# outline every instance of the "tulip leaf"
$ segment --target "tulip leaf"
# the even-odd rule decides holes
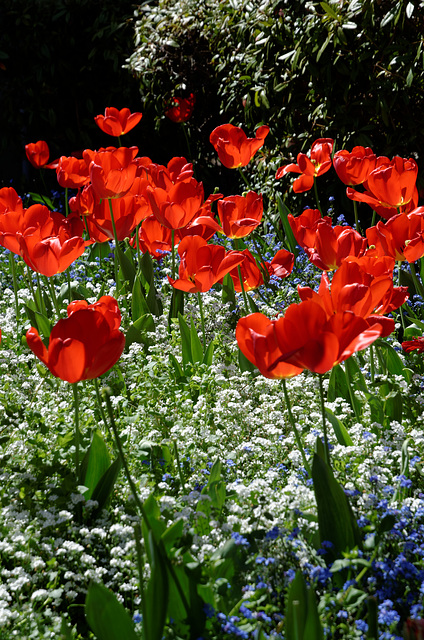
[[[211,341],[207,348],[203,357],[203,364],[204,364],[209,367],[212,365],[214,349],[215,345],[213,341]]]
[[[168,606],[168,595],[169,591],[168,576],[165,562],[162,556],[162,550],[156,542],[152,531],[149,531],[148,538],[151,556],[150,559],[150,567],[151,571],[145,595],[144,615],[143,624],[144,637],[150,640],[161,640],[165,623]],[[127,638],[123,633],[120,638]]]
[[[248,294],[246,292],[246,295],[250,309],[252,313],[255,313],[259,312],[259,309],[252,297]]]
[[[228,272],[224,277],[222,285],[222,303],[224,304],[229,303],[230,310],[233,311],[235,310],[237,304],[236,302],[234,284],[231,277]]]
[[[97,483],[90,498],[98,502],[98,506],[97,511],[101,511],[106,504],[112,492],[122,466],[122,462],[119,456],[109,467],[101,477]]]
[[[143,293],[141,284],[139,276],[137,275],[134,280],[132,291],[131,309],[132,319],[136,320],[142,316],[142,315],[149,314],[150,310],[147,303]]]
[[[173,288],[171,299],[169,312],[168,319],[168,324],[171,325],[171,320],[174,318],[178,318],[179,314],[184,315],[184,292],[180,290]]]
[[[283,202],[280,195],[278,193],[277,198],[277,204],[280,217],[283,227],[288,245],[291,252],[297,257],[298,252],[297,247],[297,243],[295,237],[291,228],[287,217],[290,212],[286,206]]]
[[[285,636],[293,640],[304,640],[304,632],[307,615],[307,590],[304,578],[300,570],[298,570],[292,582],[288,591],[285,615]]]
[[[93,433],[93,437],[87,455],[87,464],[84,475],[82,478],[82,483],[89,489],[84,496],[89,500],[98,482],[110,465],[110,459],[107,447],[99,431],[97,430]]]
[[[129,283],[129,284],[132,289],[134,282],[136,275],[136,271],[134,266],[130,259],[125,254],[120,247],[118,243],[115,247],[115,251],[119,262],[121,275],[124,281]]]
[[[194,325],[193,319],[191,317],[190,336],[191,349],[192,361],[193,363],[198,362],[202,362],[203,358],[203,348],[200,340],[198,336],[197,331]]]
[[[98,640],[127,640],[139,640],[134,628],[134,624],[130,616],[123,606],[118,600],[113,592],[100,583],[91,582],[88,588],[85,604],[85,613],[88,624]]]
[[[376,345],[379,358],[385,365],[385,367],[390,374],[395,375],[402,375],[409,383],[411,379],[411,371],[405,367],[403,362],[399,355],[392,346],[383,340],[379,340]]]
[[[155,331],[155,326],[153,318],[151,314],[147,313],[138,318],[133,324],[131,324],[126,334],[126,340],[125,344],[126,348],[135,342],[141,344],[149,345],[149,340],[146,335],[146,333]]]
[[[315,592],[311,587],[307,589],[307,615],[304,630],[304,640],[324,640],[324,635],[322,625],[319,617]]]
[[[331,424],[332,426],[339,444],[346,446],[353,446],[353,442],[350,437],[345,427],[342,422],[338,419],[330,409],[325,408],[326,416]]]
[[[158,296],[157,297],[157,292],[153,282],[149,287],[149,288],[146,300],[149,309],[152,314],[156,316],[161,316],[163,312],[162,304]]]
[[[182,359],[184,365],[193,363],[191,344],[191,332],[185,320],[181,314],[178,314],[178,318],[181,336],[182,344]]]
[[[320,541],[330,541],[333,545],[327,554],[334,560],[342,556],[343,552],[361,546],[361,540],[358,527],[347,498],[342,488],[335,479],[331,469],[321,456],[315,453],[313,459],[312,474],[314,490],[317,504]]]
[[[239,367],[241,372],[245,372],[247,371],[252,372],[257,371],[257,369],[254,364],[250,362],[247,357],[243,354],[241,350],[239,348],[238,353],[238,359]]]

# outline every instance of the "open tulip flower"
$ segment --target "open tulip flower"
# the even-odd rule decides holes
[[[408,213],[417,207],[418,197],[416,182],[418,171],[417,163],[412,158],[406,159],[397,156],[390,161],[377,162],[377,166],[369,175],[364,185],[366,189],[363,193],[348,186],[346,192],[348,197],[353,200],[366,203],[382,217],[387,219],[399,213]]]
[[[195,96],[192,92],[188,98],[177,97],[173,97],[168,107],[165,112],[165,115],[171,120],[176,123],[184,123],[188,121],[192,115],[195,103]]]
[[[302,175],[293,182],[293,192],[300,193],[310,190],[314,184],[314,178],[326,173],[330,169],[332,164],[331,155],[333,148],[334,140],[329,138],[323,138],[315,140],[311,147],[310,157],[300,152],[297,157],[297,164],[293,163],[281,167],[277,170],[276,179],[279,179],[291,171]]]
[[[147,211],[143,203],[139,203],[136,196],[129,193],[127,195],[109,200],[95,201],[90,215],[86,217],[86,221],[91,240],[98,242],[103,242],[115,239],[119,241],[129,237],[135,228],[146,216]],[[116,233],[116,238],[115,238],[110,210],[110,205],[112,209]]]
[[[84,301],[76,301],[68,306],[68,317],[58,321],[51,331],[48,349],[43,343],[36,329],[32,327],[26,332],[27,345],[55,376],[70,383],[75,383],[84,380],[96,378],[106,372],[115,364],[122,354],[125,344],[125,335],[119,330],[120,320],[120,313],[116,300],[109,296],[104,296],[96,303],[90,305]]]
[[[160,224],[156,217],[151,215],[142,222],[139,228],[139,245],[142,252],[149,252],[152,258],[158,260],[162,259],[167,252],[171,251],[172,247],[172,230]],[[133,237],[130,242],[131,246],[136,247],[137,245],[136,237]],[[179,241],[178,237],[175,234],[174,241],[175,245]]]
[[[137,168],[137,164],[134,159],[138,152],[138,147],[122,147],[118,148],[112,147],[98,151],[84,150],[83,156],[89,168],[89,174],[93,188],[99,198],[115,198],[126,194],[130,189],[136,177]]]
[[[410,353],[415,350],[419,353],[423,353],[424,351],[424,337],[420,336],[415,338],[411,340],[402,342],[402,348],[406,353]]]
[[[363,318],[370,324],[378,322],[382,325],[382,337],[386,337],[392,333],[395,327],[393,319],[384,317],[384,315],[400,307],[408,297],[408,289],[404,287],[393,287],[393,273],[394,261],[389,258],[376,258],[366,256],[359,258],[351,257],[347,258],[335,273],[331,282],[331,287],[327,273],[323,273],[318,293],[307,287],[298,287],[298,292],[302,301],[311,300],[323,307],[329,318],[334,313],[349,311]]]
[[[241,252],[244,257],[243,261],[239,266],[244,289],[246,291],[253,290],[264,284],[263,272],[279,278],[286,278],[291,272],[294,265],[294,254],[284,249],[279,250],[270,263],[266,261],[261,265],[262,269],[259,267],[257,262],[247,247]],[[241,292],[242,290],[237,266],[229,273],[233,281],[234,287],[237,292]]]
[[[59,158],[56,169],[58,183],[65,188],[79,189],[89,184],[90,180],[88,167],[84,159],[74,157],[63,156]]]
[[[96,123],[103,132],[115,137],[118,137],[127,133],[131,130],[138,124],[142,117],[142,113],[138,112],[131,113],[127,107],[120,110],[114,107],[106,107],[104,115],[97,115],[94,119]]]
[[[48,162],[49,158],[49,149],[47,143],[44,141],[38,141],[38,142],[25,145],[25,149],[26,155],[30,163],[36,168],[41,168],[45,166]]]
[[[275,332],[275,327],[277,323],[281,323],[282,319],[276,320],[271,320],[261,313],[254,313],[239,319],[236,329],[236,337],[239,348],[248,360],[254,364],[265,377],[273,379],[290,378],[303,372],[303,367],[299,367],[282,361],[275,365],[276,361],[283,355],[277,343]]]
[[[264,125],[258,128],[256,132],[255,138],[248,138],[242,129],[230,124],[223,124],[214,129],[210,135],[210,142],[214,147],[222,164],[227,168],[237,168],[247,166],[255,154],[263,145],[265,139],[269,132],[269,127]]]
[[[179,269],[179,277],[176,281],[168,277],[169,281],[174,288],[191,293],[196,292],[204,292],[210,290],[213,285],[218,282],[235,267],[243,261],[244,257],[242,253],[234,251],[227,252],[222,246],[209,244],[202,238],[198,236],[186,236],[181,242],[178,248],[178,252],[181,259]]]
[[[204,202],[204,192],[202,183],[193,178],[173,184],[166,190],[161,188],[148,186],[146,190],[146,194],[153,214],[162,225],[174,230],[186,227],[196,217],[200,215],[202,206]]]
[[[379,221],[376,226],[367,229],[366,234],[370,248],[368,252],[370,254],[380,256],[389,256],[398,261],[406,260],[410,263],[414,262],[424,256],[424,207],[420,207],[407,214],[402,214],[394,215],[385,222]]]
[[[297,242],[306,252],[311,263],[323,270],[331,270],[335,269],[341,265],[343,259],[350,255],[360,256],[365,253],[367,245],[367,240],[351,227],[338,225],[333,227],[329,218],[324,218],[318,219],[315,214],[311,227],[305,229],[300,218],[295,218],[289,214],[288,220]],[[309,219],[305,216],[307,223]],[[311,210],[317,212],[317,210]]]
[[[333,166],[340,180],[346,185],[356,185],[364,183],[371,171],[375,168],[377,157],[369,147],[355,146],[351,152],[344,150],[337,151],[334,155],[333,160]]]
[[[231,239],[238,238],[242,238],[250,234],[261,223],[263,212],[263,206],[262,195],[257,194],[253,191],[249,191],[245,196],[229,196],[219,200],[217,204],[218,214],[222,228],[221,232]]]
[[[22,200],[13,187],[4,187],[0,189],[0,215],[9,211],[17,211],[22,213],[24,209],[23,206]]]

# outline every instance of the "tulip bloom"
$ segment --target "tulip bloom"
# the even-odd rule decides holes
[[[39,141],[35,143],[30,143],[25,146],[26,155],[30,163],[36,168],[41,168],[45,166],[48,162],[49,156],[49,149],[47,143],[44,141]]]
[[[377,322],[370,324],[363,318],[356,315],[351,311],[343,311],[334,313],[329,317],[321,305],[311,300],[307,300],[298,304],[293,304],[289,306],[283,318],[275,323],[275,335],[278,348],[282,355],[278,356],[270,367],[271,372],[282,362],[286,363],[321,374],[328,372],[334,366],[345,360],[357,351],[367,348],[371,344],[383,333],[382,325]]]
[[[286,278],[291,272],[294,265],[294,255],[290,252],[284,249],[279,250],[270,263],[267,261],[261,264],[262,270],[258,265],[254,257],[247,248],[241,252],[244,257],[243,261],[239,266],[244,289],[246,291],[253,290],[264,284],[263,272],[279,278]],[[242,290],[237,266],[229,273],[233,281],[234,287],[237,292],[241,292]]]
[[[8,211],[16,211],[23,212],[23,205],[22,200],[14,188],[10,187],[5,187],[0,189],[0,214],[4,213]]]
[[[58,183],[64,188],[72,188],[77,189],[85,186],[89,184],[90,180],[88,167],[84,159],[80,159],[75,157],[70,157],[62,156],[59,160],[56,169]]]
[[[138,147],[122,147],[118,148],[111,147],[96,152],[86,149],[83,153],[84,158],[89,168],[89,174],[93,188],[99,198],[115,198],[126,194],[130,189],[135,179],[137,170],[137,164],[134,159],[138,152]]]
[[[165,253],[171,251],[172,247],[172,230],[159,223],[155,216],[151,215],[142,222],[139,229],[139,247],[143,253],[149,252],[153,259],[159,260],[163,258]],[[135,235],[130,242],[131,246],[136,247],[137,243]],[[174,244],[178,243],[178,239],[175,234],[174,240]]]
[[[188,121],[192,114],[194,108],[195,100],[195,96],[192,92],[188,98],[177,97],[173,97],[170,104],[164,114],[175,123],[184,123]]]
[[[402,342],[402,349],[407,353],[409,353],[415,350],[417,350],[419,354],[424,352],[424,338],[422,335],[421,337],[417,337],[409,341],[406,341]]]
[[[369,147],[355,146],[351,153],[346,150],[341,150],[335,153],[333,159],[333,165],[336,172],[341,181],[346,185],[355,185],[362,184],[367,178],[371,171],[375,168],[377,157]]]
[[[379,164],[369,175],[365,183],[366,191],[362,193],[348,187],[346,192],[348,197],[353,200],[366,203],[382,217],[388,219],[398,213],[408,213],[416,207],[418,199],[416,184],[418,169],[417,163],[412,158],[406,159],[396,156],[392,161]]]
[[[223,233],[229,238],[243,238],[252,232],[260,223],[262,219],[263,207],[262,195],[259,195],[250,190],[245,197],[241,196],[230,196],[218,201],[217,207]]]
[[[293,192],[300,193],[310,190],[313,186],[315,177],[322,175],[330,169],[332,164],[331,155],[333,148],[334,140],[329,138],[324,138],[315,140],[312,145],[310,154],[310,158],[305,154],[299,153],[297,157],[297,164],[292,163],[281,167],[277,170],[276,179],[279,179],[289,172],[303,174],[293,182]]]
[[[142,117],[142,113],[138,112],[131,113],[127,107],[120,110],[114,107],[109,107],[105,109],[105,115],[97,115],[94,119],[101,130],[111,136],[118,137],[127,133],[131,130],[138,124]]]
[[[215,245],[208,245],[204,239],[198,236],[186,236],[181,242],[178,248],[178,252],[181,259],[179,269],[179,278],[173,281],[168,275],[168,280],[174,288],[188,292],[203,292],[207,291],[235,267],[243,261],[244,257],[241,253],[234,251],[226,252],[223,246]]]
[[[146,195],[150,204],[152,213],[162,225],[174,230],[186,227],[191,221],[201,213],[200,210],[204,202],[204,195],[203,184],[192,178],[183,181],[179,181],[169,186],[166,190],[161,188],[148,186],[146,190]]]
[[[333,270],[340,266],[343,259],[351,255],[360,256],[365,253],[367,240],[351,227],[338,225],[333,228],[329,218],[318,218],[316,210],[310,210],[313,215],[307,214],[303,220],[296,218],[289,214],[288,219],[296,240],[305,251],[311,263],[323,270]],[[302,226],[311,223],[311,227]]]
[[[269,126],[263,125],[257,129],[255,138],[248,138],[242,129],[229,124],[223,124],[214,129],[210,135],[210,142],[214,147],[222,164],[227,168],[237,168],[247,166],[255,154],[263,145],[265,139],[269,132]]]
[[[27,331],[26,336],[28,346],[50,371],[55,376],[70,383],[74,383],[84,380],[96,378],[108,371],[119,359],[125,346],[125,336],[119,329],[121,315],[116,300],[109,296],[103,296],[97,303],[90,305],[84,301],[76,301],[68,306],[68,318],[59,320],[51,331],[48,349],[43,343],[36,329],[32,327]]]
[[[236,340],[241,351],[248,360],[254,364],[265,377],[275,379],[294,377],[302,372],[303,368],[284,362],[275,363],[282,355],[277,342],[275,332],[275,326],[283,319],[275,320],[271,320],[261,313],[255,313],[239,319],[236,329]]]
[[[110,204],[112,207],[113,216],[116,232],[116,239],[120,241],[128,238],[137,225],[146,217],[146,209],[143,205],[139,203],[135,195],[129,193],[126,195],[118,198],[114,198],[109,201],[104,199],[99,202],[95,202],[92,209],[91,214],[86,217],[86,221],[90,237],[97,242],[102,242],[115,239],[110,209]]]
[[[376,226],[367,229],[366,233],[370,249],[368,253],[373,255],[393,257],[397,261],[403,261],[414,262],[424,256],[424,207],[420,207],[407,214],[402,213],[393,216],[386,221],[388,222],[379,221]]]

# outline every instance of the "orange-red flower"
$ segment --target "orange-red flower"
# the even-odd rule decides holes
[[[418,195],[416,184],[418,169],[417,163],[412,158],[406,159],[397,156],[390,161],[377,162],[377,166],[369,175],[365,183],[366,191],[362,193],[350,187],[346,190],[347,196],[353,200],[366,203],[382,217],[388,219],[398,213],[407,213],[417,207]]]
[[[277,342],[275,334],[275,326],[283,319],[275,320],[271,320],[261,313],[254,313],[240,319],[236,328],[236,338],[240,349],[247,359],[254,364],[265,377],[278,379],[283,378],[289,378],[298,375],[303,371],[303,367],[299,367],[285,362],[279,362],[275,364],[282,354]]]
[[[247,247],[241,252],[244,256],[244,260],[239,266],[245,292],[255,289],[264,284],[264,272],[279,278],[286,278],[291,272],[294,265],[294,255],[290,252],[284,249],[279,250],[270,263],[266,261],[261,265],[262,269],[259,267],[257,262]],[[233,281],[234,287],[237,292],[241,292],[241,285],[237,266],[229,273]]]
[[[148,186],[146,190],[146,194],[153,214],[161,224],[171,229],[177,229],[185,227],[196,217],[201,214],[200,210],[204,201],[204,195],[203,184],[198,182],[195,178],[188,178],[187,180],[179,181],[174,184],[169,185],[167,189]]]
[[[97,303],[90,305],[84,301],[77,301],[68,306],[68,318],[59,320],[52,330],[50,336],[48,350],[43,343],[36,329],[32,327],[26,332],[27,345],[55,376],[70,383],[74,383],[84,380],[96,378],[106,372],[115,364],[122,354],[125,344],[125,336],[119,331],[120,319],[120,313],[116,300],[109,296],[103,296]]]
[[[423,353],[424,351],[424,337],[420,336],[413,339],[409,341],[406,341],[402,342],[402,349],[407,353],[409,353],[415,350],[419,353]]]
[[[328,217],[322,218],[318,217],[319,212],[315,210],[308,210],[298,218],[294,218],[290,213],[288,219],[297,242],[306,252],[311,263],[323,270],[333,270],[340,266],[343,259],[350,255],[360,256],[364,254],[367,244],[367,240],[351,227],[338,225],[333,228]]]
[[[332,164],[331,155],[333,148],[334,140],[329,138],[323,138],[315,140],[311,147],[310,158],[305,154],[299,153],[297,157],[297,164],[293,163],[280,167],[277,171],[276,176],[276,180],[291,172],[303,174],[293,182],[293,192],[300,193],[310,190],[313,186],[315,177],[322,175],[330,169]]]
[[[26,155],[30,163],[36,168],[41,168],[45,166],[48,162],[49,156],[49,149],[47,143],[44,141],[39,141],[35,143],[30,143],[25,146]]]
[[[265,139],[269,132],[269,127],[265,125],[258,128],[256,132],[255,138],[248,138],[242,129],[230,124],[223,124],[214,129],[210,135],[210,142],[214,147],[222,164],[227,168],[236,168],[246,166],[250,161],[258,150],[263,146]]]
[[[155,216],[151,215],[142,222],[139,229],[139,247],[142,252],[149,252],[152,258],[159,260],[163,258],[165,253],[171,251],[172,247],[172,230],[159,223]],[[130,243],[133,247],[137,246],[136,238],[135,236],[131,239]],[[175,233],[174,241],[175,245],[179,240]]]
[[[409,263],[414,262],[424,256],[424,207],[420,207],[407,214],[403,213],[393,216],[386,221],[388,222],[379,221],[376,226],[367,229],[366,234],[370,248],[368,252],[370,254],[380,256],[389,256],[398,261],[407,260]]]
[[[334,155],[333,160],[333,165],[336,172],[341,181],[347,185],[355,185],[362,184],[367,178],[371,171],[375,168],[377,158],[370,147],[355,146],[351,152],[344,150],[337,151]]]
[[[80,188],[89,184],[90,180],[88,167],[84,159],[80,159],[72,156],[68,157],[63,155],[59,160],[56,169],[58,183],[65,188]]]
[[[289,306],[283,318],[275,323],[275,334],[278,347],[282,355],[276,358],[274,366],[284,362],[318,373],[326,373],[335,365],[345,360],[354,353],[367,347],[380,337],[383,331],[382,325],[377,322],[370,325],[365,319],[356,315],[351,311],[341,311],[334,313],[329,317],[321,305],[310,299],[297,304],[293,304]],[[269,369],[273,371],[273,364]]]
[[[177,97],[173,97],[168,107],[165,112],[165,115],[175,123],[183,123],[188,121],[192,114],[194,108],[195,102],[195,96],[192,92],[188,98]]]
[[[180,256],[179,277],[176,281],[168,277],[169,281],[174,288],[189,292],[204,292],[209,290],[217,282],[221,279],[236,266],[242,262],[244,257],[241,253],[234,251],[227,252],[222,246],[210,244],[209,246],[204,239],[198,236],[186,236],[181,242],[178,248],[178,252]]]
[[[4,213],[8,211],[23,211],[23,205],[22,200],[13,187],[5,187],[0,189],[0,214]]]
[[[94,119],[96,123],[102,131],[112,136],[118,137],[127,133],[138,124],[142,117],[142,113],[138,112],[131,113],[127,107],[120,110],[114,107],[105,108],[105,115],[97,115]]]
[[[138,147],[122,147],[118,148],[111,147],[94,152],[87,149],[83,151],[83,156],[89,168],[89,173],[92,185],[97,195],[101,198],[112,198],[119,197],[126,194],[130,189],[135,179],[137,170],[137,164],[134,159],[138,151]]]
[[[115,239],[110,210],[110,203],[112,208],[117,240],[120,241],[128,238],[137,225],[146,217],[146,208],[138,202],[137,196],[129,193],[121,197],[108,200],[95,201],[90,215],[86,216],[86,221],[90,236],[95,242],[102,242]]]
[[[219,200],[217,205],[218,213],[222,228],[222,232],[229,238],[241,238],[246,236],[252,232],[261,222],[263,213],[263,205],[262,196],[250,190],[245,196],[229,196]]]

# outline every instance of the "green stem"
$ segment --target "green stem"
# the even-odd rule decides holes
[[[323,427],[324,439],[324,447],[325,461],[331,468],[330,457],[328,440],[327,429],[327,422],[325,416],[325,404],[324,399],[323,378],[323,374],[318,374],[319,382],[320,396],[322,416]]]
[[[98,381],[97,377],[96,379],[95,377],[94,381],[96,396],[97,401],[101,416],[102,419],[106,428],[107,432],[109,432],[109,428],[104,411],[101,399]]]
[[[317,186],[316,178],[314,175],[314,190],[315,198],[318,210],[322,213],[321,205],[320,204]]]
[[[43,313],[43,315],[47,316],[47,312],[45,307],[44,300],[42,293],[41,286],[40,276],[38,272],[36,272],[37,285],[40,302],[41,309],[41,313]]]
[[[283,377],[282,382],[286,406],[288,412],[290,423],[293,429],[294,435],[303,460],[304,466],[310,478],[312,477],[312,472],[309,464],[306,458],[306,455],[304,451],[300,437],[291,409],[291,405],[286,385],[286,381]]]
[[[41,312],[40,306],[38,302],[33,283],[32,278],[32,274],[33,274],[32,270],[28,267],[27,268],[27,279],[32,295],[36,308],[37,311]]]
[[[238,264],[237,268],[240,284],[243,297],[244,301],[245,311],[246,316],[249,312],[249,309],[246,291],[245,292],[244,284],[241,272],[241,268]]]
[[[358,410],[357,405],[356,399],[354,393],[351,376],[350,377],[349,367],[348,367],[345,362],[345,374],[350,398],[357,422],[360,422],[361,417]]]
[[[145,522],[148,529],[155,534],[143,505],[138,495],[136,487],[132,479],[119,436],[113,415],[113,411],[108,390],[103,389],[102,394],[105,400],[115,441],[124,470],[133,498]],[[156,539],[156,541],[162,554],[162,558],[166,564],[168,570],[175,584],[186,612],[189,613],[190,609],[186,596],[166,551],[162,538]]]
[[[49,278],[45,276],[45,280],[50,293],[57,316],[58,320],[60,317],[60,310],[53,283],[51,282],[50,278]]]
[[[242,167],[238,167],[238,169],[239,173],[243,180],[250,192],[251,188],[250,184],[249,182],[241,168]]]
[[[183,492],[186,493],[186,490],[184,481],[182,473],[179,455],[177,444],[176,440],[174,438],[173,442],[174,446],[174,450],[180,481]]]
[[[371,345],[370,348],[370,368],[371,382],[374,383],[375,379],[375,370],[374,351],[374,345]]]
[[[358,212],[358,208],[357,203],[354,199],[353,201],[354,213],[355,223],[355,227],[357,232],[361,234],[361,231],[359,223]]]
[[[70,275],[70,267],[68,267],[68,269],[66,271],[67,281],[68,289],[68,293],[69,305],[72,301],[72,291]]]
[[[15,262],[14,255],[11,251],[9,254],[9,262],[12,274],[14,293],[15,304],[15,308],[16,324],[17,334],[19,334],[19,313],[18,296],[18,292],[16,272]]]
[[[171,231],[171,274],[172,280],[175,280],[175,231],[173,228]]]
[[[79,482],[79,455],[80,451],[79,422],[79,401],[77,383],[72,383],[74,399],[75,423],[75,465],[77,482]]]
[[[67,218],[69,214],[68,191],[68,187],[65,187],[65,214]]]
[[[191,160],[192,158],[190,143],[189,138],[186,127],[185,123],[181,123],[185,139],[187,145],[188,153],[188,159]]]
[[[414,263],[410,263],[410,268],[413,281],[417,292],[421,297],[424,302],[424,288],[416,272]]]
[[[112,203],[111,199],[108,198],[111,220],[114,238],[115,242],[114,261],[115,275],[115,279],[117,291],[117,296],[119,295],[118,286],[118,278],[119,268],[118,263],[120,260],[120,250],[114,218]],[[122,272],[123,274],[123,269]]]
[[[202,327],[203,345],[203,353],[205,353],[206,349],[206,340],[205,327],[205,323],[203,311],[203,306],[202,297],[200,292],[197,292],[197,296],[200,314]]]
[[[137,522],[134,527],[134,535],[136,547],[137,561],[137,565],[139,577],[139,582],[141,598],[141,607],[142,611],[143,625],[145,625],[146,616],[145,603],[145,595],[143,571],[143,554],[141,544],[141,528],[139,523]]]

